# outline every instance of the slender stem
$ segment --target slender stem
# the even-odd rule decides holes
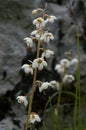
[[[77,80],[76,81],[76,93],[75,104],[74,117],[74,125],[75,129],[74,127],[75,130],[77,129],[77,121],[78,121],[78,127],[79,129],[80,121],[80,117],[79,119],[80,113],[80,43],[79,32],[79,28],[77,28],[77,43],[78,51],[77,49],[78,53],[77,51],[78,55],[78,67],[76,75]],[[77,116],[78,114],[78,118]],[[78,119],[78,120],[77,120],[77,119]]]
[[[77,77],[78,83],[77,83],[79,94],[79,112],[80,110],[80,43],[79,32],[79,28],[77,31],[77,38],[78,50],[78,62],[79,60],[78,67]]]
[[[59,109],[58,108],[60,104],[61,99],[62,87],[62,83],[63,85],[62,81],[60,84],[60,88],[58,98],[58,100],[56,108],[56,112],[57,112],[55,120],[55,130],[56,130],[56,128],[58,117],[58,113]]]
[[[33,82],[32,89],[30,97],[29,105],[28,109],[28,113],[26,123],[25,130],[28,130],[28,125],[30,117],[30,115],[32,107],[33,99],[34,95],[35,85],[37,73],[37,68],[35,68],[34,73]],[[39,52],[40,44],[40,38],[38,41],[37,51],[37,55],[36,58],[40,57],[39,56]]]
[[[74,130],[76,130],[77,129],[76,123],[77,124],[77,96],[78,96],[77,88],[76,88],[76,96],[75,96],[75,108],[74,108]],[[77,86],[76,86],[77,87]]]
[[[77,42],[78,46],[77,44],[78,48],[78,64],[77,77],[77,88],[79,100],[78,101],[78,128],[79,130],[80,122],[80,99],[81,101],[80,96],[80,43],[79,32],[79,28],[78,26],[77,33]]]

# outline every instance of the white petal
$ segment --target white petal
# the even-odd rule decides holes
[[[32,67],[30,71],[33,76],[33,70]]]
[[[50,82],[52,88],[58,90],[59,90],[60,85],[59,84],[59,83],[54,80]]]
[[[78,59],[72,59],[71,62],[71,66],[77,68],[78,66]]]
[[[34,26],[37,22],[36,18],[33,22]]]
[[[27,37],[25,38],[24,39],[24,40],[26,44],[28,47],[32,47],[33,46],[33,42],[31,38]]]
[[[51,36],[50,39],[53,40],[54,38],[54,36]]]
[[[38,24],[37,22],[36,27],[37,29],[41,27],[39,22]]]
[[[37,14],[38,12],[38,10],[34,9],[32,12],[32,14]]]
[[[27,107],[28,103],[27,99],[25,100],[24,101],[24,106]]]
[[[43,68],[43,64],[40,64],[38,67],[39,70],[42,70]]]
[[[37,115],[35,115],[36,120],[37,122],[41,122],[41,120],[39,116]]]
[[[35,35],[37,32],[37,30],[35,30],[31,32],[31,35]]]
[[[45,61],[43,61],[43,65],[46,67],[47,66],[47,62]]]
[[[45,42],[49,43],[50,39],[48,36],[45,38]]]
[[[63,83],[66,84],[73,82],[75,79],[73,75],[65,75],[63,79]]]
[[[43,88],[41,87],[39,87],[39,92],[42,92]]]
[[[37,68],[38,66],[38,64],[36,60],[34,60],[32,64],[33,69],[34,68]]]
[[[35,112],[33,115],[33,112],[30,116],[30,123],[34,124],[36,122],[41,122],[41,120],[39,116],[39,114],[38,116]]]
[[[68,68],[70,67],[70,61],[66,59],[62,59],[60,62],[60,63],[63,67]]]
[[[55,71],[56,69],[57,73],[62,74],[64,74],[65,70],[64,67],[63,67],[59,64],[58,63],[55,67]]]
[[[24,70],[24,72],[28,74],[30,72],[30,68],[26,67]]]
[[[61,65],[59,64],[58,63],[55,67],[55,70],[59,71],[57,70],[59,69]]]
[[[23,103],[25,107],[28,105],[28,102],[25,96],[19,96],[15,99],[17,99],[18,103]]]
[[[23,64],[21,68],[24,69],[26,67],[28,67],[28,64],[24,64],[24,66]]]

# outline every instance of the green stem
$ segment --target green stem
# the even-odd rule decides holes
[[[77,78],[77,88],[79,100],[78,103],[78,130],[79,130],[80,120],[80,99],[81,101],[80,96],[80,42],[79,31],[79,27],[77,30],[77,42],[78,46],[77,44],[78,48],[78,65]]]
[[[78,130],[79,130],[79,124],[80,124],[80,38],[79,38],[79,28],[77,28],[77,47],[78,49],[77,50],[78,51],[77,53],[78,53],[78,69],[77,69],[76,78],[78,79],[76,80],[76,98],[75,98],[75,110],[74,110],[74,126],[75,128],[74,129],[76,130],[77,129],[77,121],[78,121]],[[79,117],[77,118],[77,116]],[[78,98],[77,98],[78,97]],[[77,120],[78,119],[78,120]]]
[[[58,95],[59,93],[60,92],[57,92],[53,94],[48,100],[45,106],[44,111],[44,115],[46,110],[46,109],[51,99],[52,102],[52,99]],[[61,93],[65,93],[65,94],[73,96],[75,99],[76,97],[76,93],[75,95],[74,93],[67,91],[62,91]],[[80,98],[78,97],[76,98],[78,99]]]
[[[56,130],[58,117],[59,108],[58,108],[60,104],[61,99],[62,87],[62,81],[60,84],[60,88],[59,92],[57,105],[56,107],[57,115],[56,113],[55,123],[55,127],[54,125],[55,130]]]
[[[79,100],[79,112],[80,110],[80,43],[79,32],[79,28],[77,32],[77,37],[78,49],[78,66],[77,79],[78,82],[77,83],[78,88]]]
[[[77,107],[78,109],[77,104],[77,95],[78,97],[77,87],[76,90],[75,102],[74,115],[74,130],[78,129],[77,128]]]

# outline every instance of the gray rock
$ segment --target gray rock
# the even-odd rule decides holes
[[[42,4],[41,4],[40,0],[30,0],[28,3],[28,0],[9,0],[5,1],[1,0],[0,3],[1,3],[0,8],[0,94],[2,94],[9,90],[11,90],[14,88],[15,84],[19,82],[21,78],[19,72],[21,68],[21,63],[23,59],[26,55],[26,50],[25,45],[23,39],[29,35],[31,31],[32,27],[32,19],[33,21],[32,13],[31,13],[34,8],[43,6],[43,1]]]

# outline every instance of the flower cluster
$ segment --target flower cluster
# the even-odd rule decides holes
[[[53,81],[47,82],[41,82],[41,85],[39,85],[39,92],[41,92],[49,88],[51,88],[55,90],[59,90],[60,85],[58,84],[60,83],[54,80]]]
[[[63,79],[62,79],[64,84],[67,84],[72,83],[75,79],[75,77],[71,74],[66,74],[68,69],[70,69],[71,67],[72,71],[73,71],[77,70],[78,64],[78,59],[75,58],[71,60],[69,60],[65,58],[65,59],[60,60],[60,64],[56,64],[55,69],[57,73],[61,75]]]
[[[51,32],[44,29],[48,22],[49,23],[53,23],[57,18],[55,16],[46,14],[45,11],[45,9],[38,8],[34,10],[33,9],[32,14],[36,15],[40,13],[43,15],[33,20],[33,25],[34,25],[36,29],[31,32],[30,37],[23,38],[26,44],[27,47],[31,49],[34,45],[36,40],[37,48],[37,54],[36,58],[32,61],[30,61],[30,64],[23,64],[21,68],[25,73],[27,75],[31,74],[32,76],[33,74],[33,81],[32,90],[32,94],[29,102],[31,102],[28,104],[32,105],[31,103],[32,103],[34,92],[34,88],[37,81],[36,79],[36,75],[37,71],[40,71],[44,69],[44,67],[47,67],[48,65],[48,61],[47,59],[51,58],[54,54],[55,53],[51,50],[39,47],[41,46],[41,43],[46,45],[49,44],[50,40],[54,40],[54,37],[52,33]],[[67,71],[68,69],[72,68],[74,72],[77,69],[78,65],[78,60],[75,58],[71,60],[65,58],[65,59],[60,60],[59,64],[56,64],[55,69],[55,70],[61,77],[62,83],[65,84],[69,84],[75,81],[75,77],[71,74],[68,74]],[[51,80],[53,81],[44,81],[46,82],[38,81],[41,83],[38,86],[39,92],[46,92],[44,91],[50,88],[56,91],[59,91],[60,94],[60,89],[61,87],[59,82],[55,80]],[[35,124],[35,122],[41,122],[39,115],[34,112],[32,112],[30,111],[30,118],[28,123],[33,124]],[[28,101],[26,96],[19,96],[15,99],[17,99],[18,103],[20,103],[24,104],[25,107],[27,107],[28,103]],[[29,111],[33,107],[29,106]],[[41,50],[44,52],[40,53],[40,51]],[[46,43],[48,44],[45,44]]]
[[[55,69],[59,74],[63,74],[65,71],[65,69],[69,69],[71,66],[73,70],[75,67],[77,70],[78,64],[78,59],[75,58],[71,60],[71,61],[67,59],[64,59],[60,60],[60,64],[56,64]]]
[[[35,70],[40,71],[44,69],[44,67],[47,67],[48,66],[47,59],[52,58],[50,57],[54,55],[54,52],[53,51],[48,49],[46,50],[45,48],[40,48],[40,46],[41,42],[45,44],[45,43],[49,44],[50,40],[54,40],[54,38],[53,34],[49,31],[45,31],[44,27],[48,24],[46,23],[53,23],[57,18],[55,16],[51,15],[49,15],[44,12],[46,10],[39,8],[32,10],[32,14],[36,15],[38,14],[42,14],[42,16],[38,17],[37,18],[33,20],[33,25],[35,25],[36,29],[32,31],[29,37],[24,38],[24,43],[25,41],[26,45],[29,49],[33,48],[33,47],[35,43],[36,40],[36,44],[38,42],[37,56],[33,61],[27,60],[30,61],[30,64],[23,64],[21,68],[24,72],[26,75],[30,75],[30,74],[34,76]],[[46,82],[41,82],[40,80],[41,84],[39,87],[39,92],[41,92],[49,88],[50,87],[55,90],[59,90],[59,84],[58,82],[53,80],[54,81]],[[34,124],[36,122],[41,122],[41,120],[39,116],[39,115],[34,112],[31,112],[30,115],[30,119],[29,123]],[[28,103],[27,97],[25,96],[19,96],[15,99],[17,99],[18,103],[20,103],[24,104],[25,107],[27,107]],[[40,50],[42,49],[42,53],[40,53]],[[35,81],[33,80],[33,82],[37,82]],[[36,77],[35,78],[36,80]]]

